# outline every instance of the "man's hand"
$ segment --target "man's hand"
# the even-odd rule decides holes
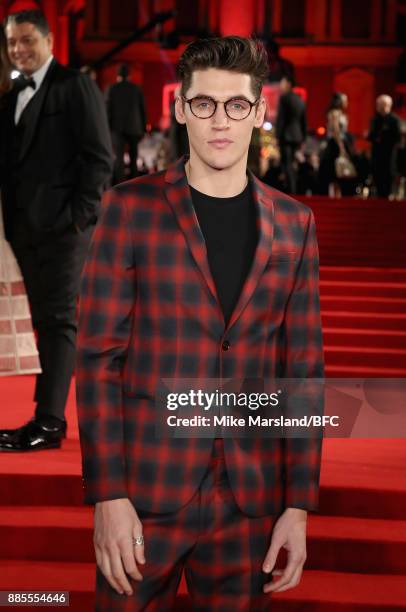
[[[142,525],[134,508],[129,499],[123,498],[96,503],[94,521],[94,542],[97,564],[103,574],[112,587],[121,594],[132,595],[132,589],[126,573],[135,580],[141,581],[142,577],[136,563],[145,564],[144,545],[135,545],[133,539],[142,535],[143,531]]]
[[[287,564],[284,570],[273,570],[272,576],[281,576],[278,580],[267,583],[263,589],[265,593],[272,592],[281,592],[297,586],[300,581],[303,568],[306,558],[306,535],[307,511],[295,508],[287,508],[277,521],[273,530],[271,543],[263,564],[263,572],[270,573],[274,568],[279,551],[283,546],[288,552]]]

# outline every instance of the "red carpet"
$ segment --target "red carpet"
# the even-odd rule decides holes
[[[327,439],[324,444],[321,479],[320,514],[308,516],[308,557],[301,583],[298,588],[272,596],[272,612],[395,612],[406,609],[406,447],[404,439],[382,440]],[[93,610],[94,571],[92,537],[92,510],[82,507],[79,444],[72,387],[68,409],[69,432],[62,450],[20,455],[0,454],[0,590],[69,590],[71,594],[71,610]],[[328,376],[406,376],[406,270],[393,268],[349,267],[323,267],[321,271],[322,306],[327,372]],[[1,426],[15,426],[31,416],[33,377],[0,378],[0,393],[2,408]],[[191,610],[182,583],[177,610]]]

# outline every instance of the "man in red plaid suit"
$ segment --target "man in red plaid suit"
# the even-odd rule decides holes
[[[317,509],[321,440],[295,438],[157,437],[156,387],[160,379],[322,378],[323,358],[318,285],[318,254],[313,216],[309,208],[260,182],[247,169],[247,156],[253,128],[263,124],[266,103],[260,93],[268,71],[263,47],[246,38],[228,37],[195,42],[188,46],[180,60],[181,93],[176,100],[176,119],[187,126],[191,155],[162,172],[123,183],[107,193],[83,278],[77,370],[77,393],[86,503],[95,504],[95,548],[97,564],[96,606],[98,610],[171,611],[183,569],[195,610],[233,612],[269,610],[271,592],[288,590],[299,583],[306,554],[306,512]],[[274,569],[280,548],[288,550],[286,568]]]

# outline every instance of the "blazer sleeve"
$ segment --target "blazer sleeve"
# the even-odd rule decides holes
[[[313,211],[309,211],[302,254],[297,270],[294,286],[288,301],[283,326],[283,377],[295,379],[323,379],[324,375],[324,363],[319,293],[319,260]],[[322,446],[322,437],[315,433],[305,438],[284,438],[285,484],[285,507],[294,507],[309,510],[317,510]],[[314,396],[318,414],[323,411],[323,392],[322,380],[314,385],[316,392]]]
[[[112,101],[111,90],[111,86],[108,86],[104,94],[104,99],[106,107],[107,117],[109,128],[111,131],[112,121]]]
[[[81,229],[85,229],[87,225],[96,223],[99,213],[101,194],[111,178],[113,158],[112,147],[105,105],[102,95],[92,80],[87,75],[79,75],[73,82],[70,100],[71,123],[76,144],[78,171],[79,177],[72,204],[72,215],[74,223]]]
[[[83,482],[85,493],[85,503],[92,504],[106,500],[127,497],[126,474],[123,433],[122,394],[122,373],[125,365],[131,329],[132,313],[136,297],[135,269],[132,245],[124,199],[116,190],[110,190],[103,198],[101,219],[95,231],[91,248],[85,267],[81,285],[76,374],[77,405],[82,458]]]

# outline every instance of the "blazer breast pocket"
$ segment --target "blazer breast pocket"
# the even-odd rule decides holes
[[[261,307],[266,310],[267,316],[276,326],[281,321],[285,306],[294,285],[299,257],[298,252],[287,252],[286,251],[272,253],[266,266],[260,282],[254,295],[254,301],[258,311]]]
[[[295,251],[277,251],[275,252],[271,252],[270,258],[268,262],[267,267],[272,265],[273,262],[281,262],[286,261],[295,263],[301,254]]]

